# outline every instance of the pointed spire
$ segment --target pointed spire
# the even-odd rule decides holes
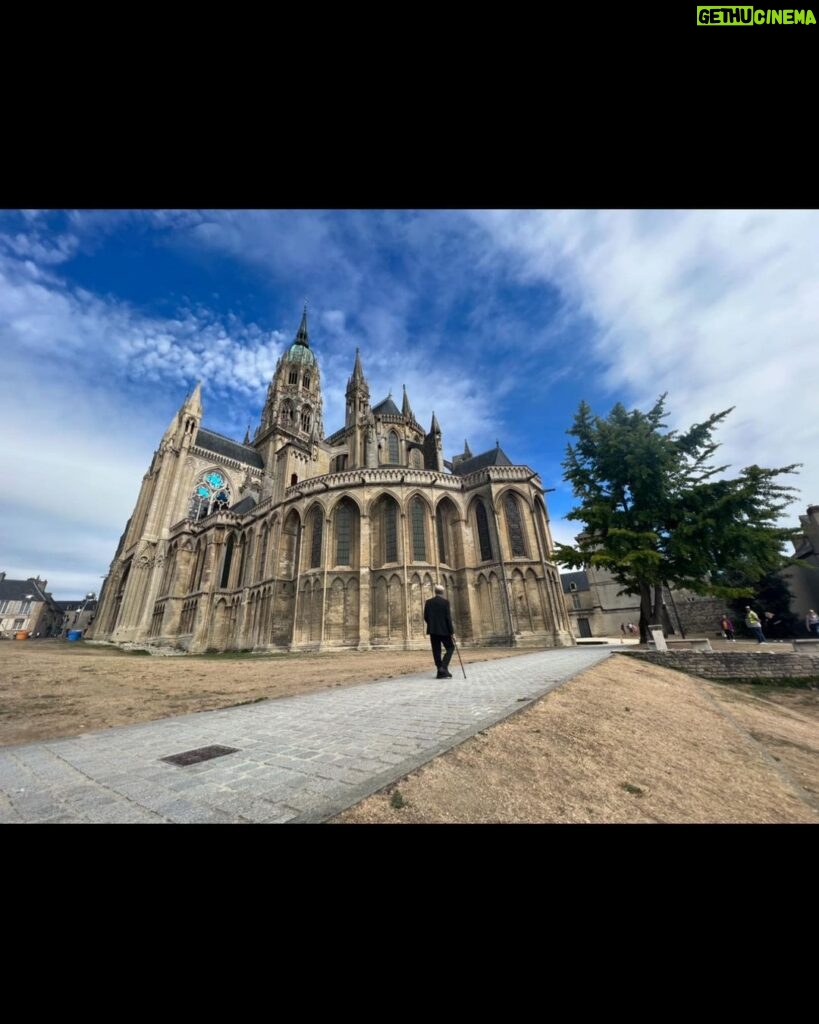
[[[440,427],[434,412],[433,410],[432,416],[432,420],[431,424],[430,433],[434,434],[437,433],[441,433]]]
[[[250,424],[248,424],[245,437],[243,443],[245,445],[249,445],[251,440],[250,435]]]
[[[295,338],[295,343],[309,348],[309,340],[307,320],[307,303],[305,302],[303,313],[300,325]]]
[[[201,417],[202,413],[201,391],[202,387],[201,381],[197,381],[197,383],[192,394],[185,399],[184,408],[195,415]]]
[[[472,458],[473,456],[468,444],[468,442],[465,438],[464,447],[464,454],[463,452],[465,458]]]
[[[403,393],[402,414],[408,418],[414,418],[410,405],[406,389],[406,385],[403,385]]]

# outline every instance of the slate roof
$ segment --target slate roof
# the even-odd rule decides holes
[[[48,600],[45,594],[33,579],[21,580],[3,579],[0,583],[0,601],[22,601],[26,600],[26,595],[32,595],[32,600],[43,601]]]
[[[231,512],[238,514],[244,514],[252,510],[257,505],[257,500],[252,495],[248,495],[227,509]]]
[[[576,591],[579,592],[589,591],[590,587],[586,570],[572,572],[559,574],[562,586],[563,592],[567,594],[570,593],[570,583],[576,584]]]
[[[63,612],[81,611],[85,605],[85,610],[90,613],[96,611],[98,601],[95,600],[86,602],[84,599],[77,601],[54,601],[53,603]]]
[[[453,467],[452,471],[454,475],[466,475],[491,466],[510,466],[514,465],[499,446],[470,459],[464,460]]]
[[[195,440],[195,445],[206,450],[261,469],[264,465],[261,457],[257,451],[251,447],[241,444],[221,435],[204,428],[200,427]]]
[[[373,414],[384,415],[401,415],[400,411],[393,401],[390,395],[372,409]]]

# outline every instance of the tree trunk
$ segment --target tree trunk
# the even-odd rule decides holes
[[[640,618],[639,622],[640,638],[640,643],[645,645],[648,641],[648,626],[650,622],[651,608],[651,594],[650,585],[646,582],[640,581],[639,585],[640,599]]]
[[[668,636],[664,621],[662,601],[662,584],[658,583],[654,585],[654,603],[652,611],[652,623],[661,625],[664,636]]]

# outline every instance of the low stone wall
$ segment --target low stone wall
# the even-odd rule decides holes
[[[652,651],[616,651],[618,655],[637,659],[709,679],[759,680],[774,679],[819,679],[819,655],[790,653],[722,652],[672,651],[667,653]]]

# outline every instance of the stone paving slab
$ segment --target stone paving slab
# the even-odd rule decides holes
[[[377,682],[104,730],[74,738],[0,748],[0,823],[81,823],[303,823],[324,821],[484,729],[523,709],[555,687],[609,656],[613,648],[573,648],[527,654],[470,665],[465,680],[459,670],[450,680],[436,680],[431,673],[409,675]],[[182,768],[161,759],[216,744],[237,751]]]

